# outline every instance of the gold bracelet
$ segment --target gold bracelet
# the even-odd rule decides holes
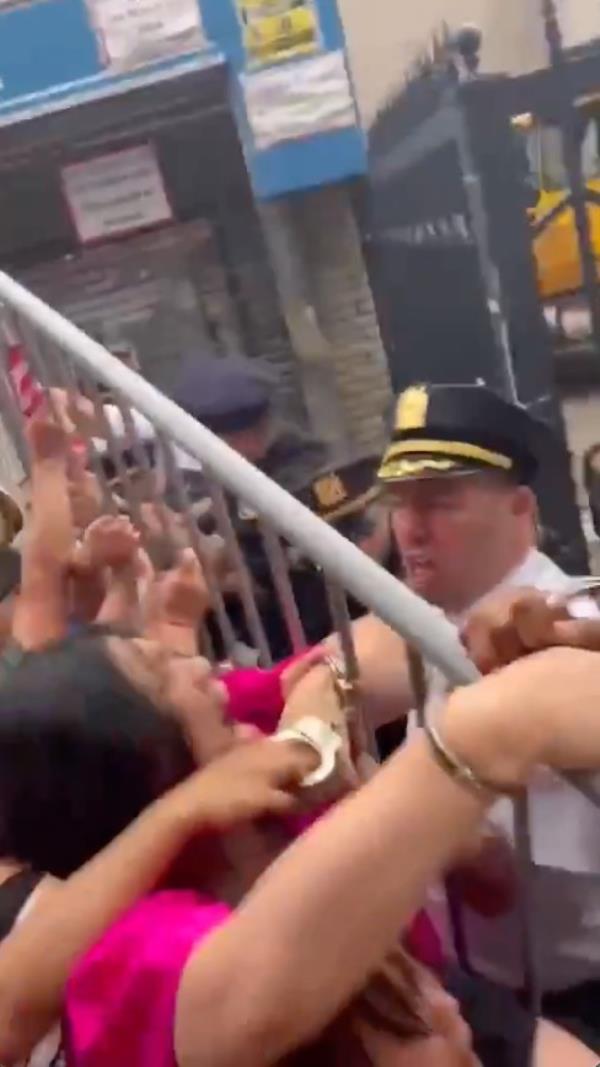
[[[448,749],[435,726],[428,722],[424,729],[432,754],[439,767],[459,784],[480,796],[491,797],[502,794],[502,790],[481,778],[469,765],[465,763]]]
[[[347,717],[354,715],[358,709],[359,688],[357,682],[349,678],[343,662],[335,656],[328,656],[324,661],[330,672],[336,697],[341,711]]]

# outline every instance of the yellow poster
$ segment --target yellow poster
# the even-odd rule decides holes
[[[320,49],[320,22],[315,0],[236,0],[243,30],[243,38],[249,66],[265,66],[314,53]]]

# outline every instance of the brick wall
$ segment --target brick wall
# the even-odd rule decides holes
[[[323,188],[294,199],[293,210],[303,251],[311,293],[319,324],[328,342],[350,451],[361,453],[380,451],[385,437],[385,417],[391,399],[389,374],[349,192],[345,186]]]
[[[220,236],[204,247],[196,281],[209,327],[221,352],[241,351],[261,361],[272,373],[277,385],[278,406],[286,420],[310,426],[317,436],[326,438],[339,458],[380,451],[385,438],[385,414],[390,402],[389,375],[348,188],[342,186],[325,188],[289,199],[290,216],[306,282],[306,292],[329,348],[329,367],[305,364],[294,350],[285,321],[273,252],[261,231],[261,221],[252,210],[229,211],[222,224]],[[276,225],[278,216],[267,211],[262,215],[262,226]]]
[[[259,359],[277,384],[277,402],[283,417],[297,423],[305,425],[307,418],[302,386],[302,374],[295,358],[279,301],[274,274],[258,217],[249,204],[245,210],[235,213],[229,212],[223,222],[221,247],[228,288],[234,299],[238,330],[241,346],[238,350],[246,352],[251,358]]]

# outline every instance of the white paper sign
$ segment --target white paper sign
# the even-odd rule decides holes
[[[202,47],[206,45],[201,19],[199,0],[87,0],[95,30],[99,38],[105,64],[113,69],[127,70],[145,63]]]
[[[137,147],[63,168],[62,177],[63,187],[80,240],[84,244],[147,228],[173,219],[154,149],[149,144]]]
[[[243,81],[247,113],[257,149],[265,150],[280,142],[298,139],[329,131],[354,126],[357,121],[356,109],[342,51],[327,53],[312,59],[245,75]]]

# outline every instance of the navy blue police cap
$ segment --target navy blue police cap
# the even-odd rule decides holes
[[[400,395],[395,412],[392,439],[384,455],[378,474],[380,482],[389,485],[405,481],[481,470],[503,472],[522,484],[530,484],[535,478],[544,446],[550,440],[550,431],[523,408],[507,401],[487,387],[478,385],[423,385],[411,386]]]
[[[377,472],[379,457],[367,457],[326,470],[313,479],[305,488],[296,494],[299,500],[312,510],[318,517],[329,523],[336,523],[344,519],[358,514],[366,508],[380,495],[381,489],[377,482]]]
[[[243,431],[253,427],[269,413],[271,405],[268,384],[246,359],[236,357],[200,359],[185,365],[172,397],[183,409],[216,434],[221,435]]]

